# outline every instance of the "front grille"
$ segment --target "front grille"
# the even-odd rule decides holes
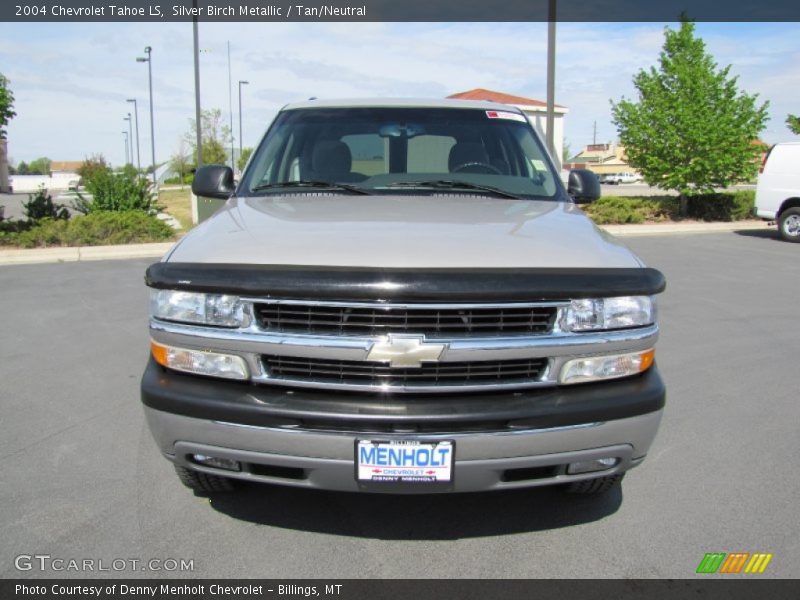
[[[253,308],[260,328],[270,331],[315,334],[376,336],[391,333],[411,333],[452,337],[545,334],[551,332],[557,311],[555,306],[460,307],[456,305],[442,308],[366,305],[341,306],[294,303],[256,303]]]
[[[422,363],[419,368],[395,368],[382,363],[370,361],[349,361],[264,355],[262,359],[269,378],[290,382],[304,382],[324,384],[345,384],[358,386],[393,387],[423,386],[427,387],[508,384],[539,381],[547,370],[548,358],[539,358],[493,361],[449,362]]]

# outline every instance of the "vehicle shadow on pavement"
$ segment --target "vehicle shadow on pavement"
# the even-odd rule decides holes
[[[768,239],[779,242],[783,242],[777,230],[773,229],[764,230],[760,229],[756,230],[748,230],[734,230],[733,233],[741,236],[757,238]]]
[[[343,493],[249,484],[242,486],[236,493],[209,495],[209,502],[214,509],[236,519],[274,527],[326,534],[389,540],[449,540],[548,530],[596,521],[615,513],[621,505],[623,494],[620,485],[601,496],[570,495],[557,488],[538,488],[471,494],[398,495]]]

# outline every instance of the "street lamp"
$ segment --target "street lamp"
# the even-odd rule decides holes
[[[138,124],[138,108],[136,99],[127,99],[126,102],[133,103],[134,107],[135,126],[136,134],[136,145],[137,167],[141,172],[140,151],[139,131]]]
[[[247,85],[250,83],[245,80],[239,80],[238,84],[238,88],[239,96],[238,94],[239,106],[239,130],[240,134],[239,139],[240,160],[242,155],[243,149],[243,137],[242,132],[243,128],[242,123],[242,85]]]
[[[145,57],[137,57],[135,61],[143,63],[148,63],[149,95],[150,117],[151,139],[152,165],[152,175],[154,187],[156,184],[156,160],[155,155],[154,132],[153,107],[152,76],[152,48],[148,45],[143,51],[148,55]]]
[[[562,157],[557,155],[555,144],[554,124],[555,118],[555,104],[554,100],[555,92],[555,66],[556,42],[557,0],[548,0],[548,24],[547,47],[547,85],[546,130],[546,143],[553,159],[560,171],[562,161]]]
[[[128,132],[126,131],[122,131],[123,135],[124,135],[125,155],[125,164],[127,165],[129,162],[129,157],[128,155],[129,151],[128,136]]]
[[[130,152],[129,156],[131,165],[133,162],[133,143],[132,122],[132,118],[130,112],[122,119],[128,122],[129,132],[129,136]]]

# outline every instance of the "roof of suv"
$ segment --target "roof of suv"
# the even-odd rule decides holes
[[[390,107],[421,108],[442,108],[499,110],[523,114],[521,110],[513,106],[494,102],[452,99],[408,98],[360,98],[358,99],[339,99],[323,100],[317,99],[287,104],[281,110],[287,110],[313,108],[347,108]]]

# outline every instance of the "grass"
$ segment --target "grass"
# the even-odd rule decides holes
[[[163,211],[176,218],[185,232],[193,227],[192,219],[191,200],[191,190],[188,185],[182,189],[161,190],[159,194],[158,204],[164,207]]]

